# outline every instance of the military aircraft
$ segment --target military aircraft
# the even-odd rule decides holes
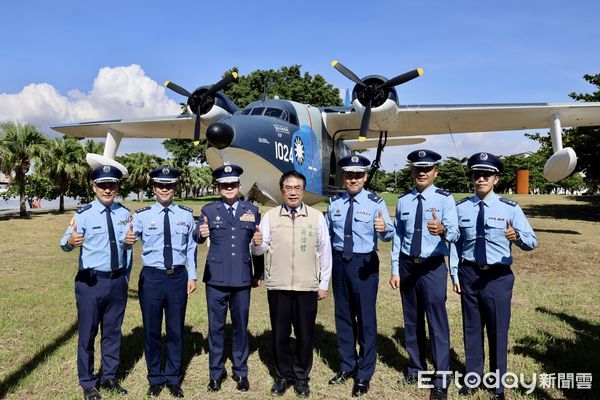
[[[88,154],[87,161],[92,166],[107,164],[115,165],[127,173],[126,168],[114,160],[122,138],[193,138],[195,142],[204,137],[208,143],[206,154],[208,162],[213,169],[226,162],[241,165],[245,169],[241,181],[243,194],[262,203],[281,203],[282,196],[278,186],[279,176],[290,169],[302,172],[307,178],[304,200],[310,204],[321,201],[342,188],[341,172],[336,168],[336,161],[357,149],[377,148],[377,156],[373,163],[375,171],[379,166],[381,152],[385,146],[396,146],[423,143],[428,135],[504,131],[545,128],[550,129],[554,155],[545,163],[544,174],[549,181],[557,181],[569,175],[575,168],[577,158],[573,148],[562,148],[562,127],[592,126],[600,125],[600,103],[562,103],[558,104],[536,103],[442,105],[401,105],[395,87],[423,75],[422,69],[416,69],[390,79],[377,75],[371,75],[361,78],[336,60],[331,64],[336,70],[355,83],[351,103],[344,106],[318,107],[278,98],[270,99],[266,96],[240,109],[221,90],[238,78],[236,73],[227,74],[222,80],[211,86],[202,86],[191,92],[171,82],[164,83],[168,88],[187,98],[187,103],[190,114],[164,117],[95,121],[53,126],[54,130],[73,137],[106,137],[104,155]]]

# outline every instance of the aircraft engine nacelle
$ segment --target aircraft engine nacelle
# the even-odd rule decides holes
[[[220,92],[206,95],[210,88],[210,86],[203,86],[196,89],[188,99],[187,103],[189,113],[198,114],[198,110],[200,110],[199,114],[203,117],[203,120],[208,120],[215,121],[233,114],[238,111],[238,107],[227,96]]]
[[[360,112],[364,112],[369,98],[368,90],[376,90],[371,104],[372,108],[369,126],[373,129],[381,128],[383,130],[391,123],[397,119],[397,93],[394,87],[377,89],[374,89],[388,80],[386,78],[378,75],[372,75],[364,78],[363,81],[369,87],[364,87],[360,85],[355,85],[352,94],[352,103],[355,109]]]
[[[551,182],[556,182],[569,176],[575,169],[577,162],[577,157],[575,152],[572,148],[568,147],[558,151],[548,159],[544,167],[544,177]]]

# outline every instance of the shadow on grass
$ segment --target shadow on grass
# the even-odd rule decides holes
[[[36,354],[27,362],[21,366],[0,383],[0,398],[4,398],[8,392],[22,380],[34,371],[37,367],[74,336],[77,332],[77,322],[74,322],[63,334],[56,338],[49,344]]]
[[[559,204],[537,205],[530,205],[525,207],[525,210],[528,217],[548,218],[587,221],[596,222],[600,222],[600,204],[597,200],[596,202],[587,202],[583,204]]]
[[[125,379],[141,358],[143,354],[143,329],[141,326],[137,326],[128,334],[122,336],[120,352],[120,364],[117,373],[117,378],[120,382]]]
[[[139,296],[138,295],[138,290],[134,289],[128,288],[128,299],[138,300]]]
[[[29,220],[33,219],[37,217],[49,215],[64,215],[73,211],[77,208],[72,208],[70,209],[65,209],[65,212],[59,212],[58,210],[50,209],[44,209],[28,210],[27,216],[21,217],[18,210],[0,210],[0,221],[19,220]]]
[[[541,232],[548,233],[561,234],[580,235],[581,235],[581,233],[577,231],[569,230],[546,229],[534,229],[535,232]]]
[[[554,373],[555,378],[558,373],[587,373],[591,375],[598,375],[600,371],[600,356],[597,351],[600,347],[600,324],[595,324],[580,318],[565,313],[553,311],[543,307],[537,307],[536,311],[553,317],[569,325],[575,337],[574,339],[557,337],[547,332],[539,330],[537,335],[530,335],[519,339],[514,348],[514,352],[531,358],[542,365],[541,371],[545,373]],[[576,389],[576,382],[573,382],[573,389],[562,389],[565,399],[600,399],[599,385],[592,383],[591,389]],[[538,386],[534,392],[536,396],[543,398],[553,398],[546,391],[539,387],[539,374],[538,377]]]

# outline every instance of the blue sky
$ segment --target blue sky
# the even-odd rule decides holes
[[[417,67],[425,69],[425,76],[397,88],[402,104],[438,104],[516,102],[568,102],[570,92],[590,92],[594,89],[583,80],[582,75],[600,73],[600,2],[591,0],[567,2],[549,1],[426,1],[420,2],[382,1],[272,1],[214,2],[108,1],[3,2],[0,74],[0,117],[35,123],[46,132],[49,124],[75,121],[77,117],[104,116],[115,109],[110,107],[111,91],[118,97],[115,104],[148,104],[153,98],[168,97],[150,111],[171,110],[168,101],[182,102],[182,97],[157,87],[168,79],[190,89],[216,81],[226,69],[237,65],[243,75],[257,69],[276,69],[283,65],[300,64],[311,74],[319,73],[334,85],[343,89],[352,85],[328,64],[335,58],[362,76],[375,73],[390,77]],[[437,137],[425,144],[447,156],[465,156],[477,151],[488,151],[506,154],[535,149],[535,144],[518,133],[455,135],[456,150],[449,136]],[[163,153],[160,141],[125,140],[119,153],[142,150]],[[382,166],[390,171],[398,166],[412,146],[385,150]],[[100,79],[99,70],[108,66],[108,72],[138,64],[141,69]],[[119,90],[131,76],[143,83],[125,90]],[[73,110],[70,100],[84,98],[85,105]],[[90,110],[107,106],[99,115]],[[58,112],[62,106],[72,108],[67,112]],[[129,108],[114,107],[124,112]]]

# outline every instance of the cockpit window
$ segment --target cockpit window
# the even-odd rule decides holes
[[[265,108],[263,107],[255,107],[257,108],[253,108],[250,114],[251,115],[262,115],[263,112]]]
[[[253,109],[251,108],[247,108],[249,109],[245,109],[240,113],[243,115],[249,115]]]

